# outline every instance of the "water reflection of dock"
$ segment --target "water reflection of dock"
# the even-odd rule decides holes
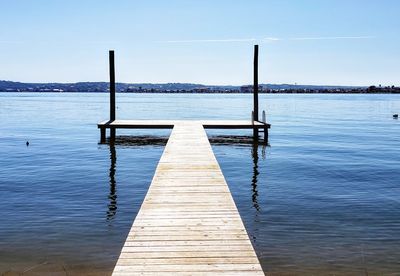
[[[112,220],[116,214],[117,208],[117,203],[116,182],[115,178],[116,168],[116,161],[117,159],[115,146],[114,144],[110,144],[110,159],[111,163],[109,173],[109,178],[110,190],[108,198],[109,200],[107,215],[107,220]]]

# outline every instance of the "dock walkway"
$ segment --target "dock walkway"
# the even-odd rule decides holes
[[[197,121],[174,121],[172,132],[159,163],[147,194],[130,231],[113,272],[113,276],[124,275],[264,275],[219,165],[213,153],[204,128],[204,123]]]

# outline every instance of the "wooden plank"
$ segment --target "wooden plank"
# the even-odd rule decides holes
[[[119,259],[136,258],[141,258],[145,259],[152,258],[181,258],[188,259],[189,263],[191,258],[195,258],[216,257],[222,258],[243,257],[251,257],[256,258],[255,252],[253,250],[247,251],[242,250],[240,251],[225,251],[222,250],[218,251],[163,251],[143,252],[139,251],[133,252],[121,252]]]
[[[126,264],[117,266],[114,270],[116,272],[140,272],[142,271],[147,272],[151,271],[156,272],[189,272],[204,271],[202,272],[208,271],[217,273],[220,271],[258,271],[258,264],[250,263],[240,264],[224,263],[222,264],[182,264],[176,265],[172,264],[162,265],[156,265],[148,264],[150,265],[143,264],[145,265],[132,264],[131,266]]]
[[[126,241],[125,246],[141,247],[158,246],[174,247],[183,246],[202,246],[213,245],[217,246],[230,245],[241,245],[245,244],[249,245],[251,244],[249,240],[248,239],[238,240],[233,240],[223,239],[225,240],[213,241],[174,241],[139,241],[127,242]]]
[[[214,234],[210,233],[206,234],[201,234],[193,235],[185,234],[181,232],[181,235],[154,235],[156,234],[145,236],[141,236],[133,234],[129,235],[126,240],[127,242],[136,241],[155,241],[153,240],[162,241],[187,241],[185,240],[195,241],[193,240],[200,241],[204,240],[207,241],[217,241],[221,240],[226,239],[234,240],[235,239],[239,240],[244,239],[248,236],[244,234],[242,235],[235,235],[220,233],[222,234]],[[248,246],[238,249],[237,249],[238,250],[244,250]],[[192,246],[192,248],[187,248],[190,250],[197,247]],[[235,248],[232,248],[228,250],[235,250]],[[217,249],[219,248],[214,248]]]
[[[117,276],[128,276],[126,275],[133,276],[139,275],[144,276],[157,276],[161,275],[166,276],[186,276],[189,274],[186,272],[179,272],[175,271],[173,272],[162,272],[162,274],[159,272],[116,272],[112,275]],[[265,275],[257,271],[218,271],[217,275],[242,276],[254,276]],[[189,275],[194,276],[215,276],[216,274],[215,272],[211,271],[205,272],[207,271],[204,271],[200,272],[190,272]]]
[[[121,266],[128,265],[132,266],[133,265],[162,265],[175,264],[173,265],[179,264],[183,265],[186,264],[186,260],[183,258],[170,258],[138,259],[132,258],[130,259],[122,259],[120,263]],[[257,262],[251,257],[226,258],[213,257],[215,258],[193,258],[192,262],[193,260],[198,264],[257,264]]]
[[[244,244],[242,245],[238,245],[234,246],[230,245],[220,246],[222,245],[214,246],[215,245],[205,246],[177,246],[172,248],[171,246],[149,247],[140,247],[140,248],[128,246],[124,246],[122,252],[126,253],[129,252],[135,253],[142,252],[194,252],[192,251],[199,252],[203,252],[207,253],[215,251],[216,252],[220,252],[225,251],[229,252],[240,251],[244,251],[249,250],[249,244]],[[177,239],[177,241],[182,240],[188,240],[186,239]],[[163,238],[161,241],[165,241]],[[156,237],[155,239],[160,238]],[[127,239],[131,242],[131,240]]]
[[[129,233],[114,270],[113,275],[246,275],[264,275],[218,163],[213,153],[202,123],[198,121],[186,122],[174,121],[174,128],[158,165],[150,187],[142,205]],[[116,121],[119,125],[128,124],[139,126],[143,121]],[[155,124],[167,126],[171,121],[152,121]]]

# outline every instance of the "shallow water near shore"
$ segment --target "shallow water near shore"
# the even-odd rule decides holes
[[[269,275],[397,275],[400,271],[400,121],[392,118],[393,113],[400,113],[400,98],[395,95],[278,95],[260,95],[260,109],[267,109],[267,117],[272,126],[270,133],[270,147],[257,146],[235,139],[223,144],[217,138],[212,145],[264,270]],[[122,130],[117,133],[126,137],[114,147],[99,144],[99,132],[95,123],[108,118],[108,95],[104,93],[67,93],[63,94],[13,93],[0,93],[0,197],[2,204],[0,211],[0,275],[110,275],[131,225],[144,197],[162,152],[164,141],[147,139],[144,143],[132,138],[125,139],[131,135],[168,137],[169,131]],[[252,95],[117,94],[117,117],[121,119],[251,119]],[[251,135],[248,130],[208,130],[209,137],[223,135]]]

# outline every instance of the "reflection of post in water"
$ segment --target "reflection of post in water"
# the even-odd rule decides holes
[[[109,199],[108,209],[107,214],[107,220],[109,220],[113,219],[116,213],[117,207],[117,203],[116,182],[115,178],[116,168],[116,151],[114,143],[111,142],[109,145],[110,149],[110,159],[111,163],[110,165],[109,176],[110,192],[108,197]]]
[[[258,162],[259,158],[258,153],[258,141],[254,141],[254,142],[252,145],[252,150],[253,168],[252,187],[252,195],[253,207],[258,211],[260,211],[260,208],[258,202],[258,192],[257,185],[259,172],[258,167]]]

